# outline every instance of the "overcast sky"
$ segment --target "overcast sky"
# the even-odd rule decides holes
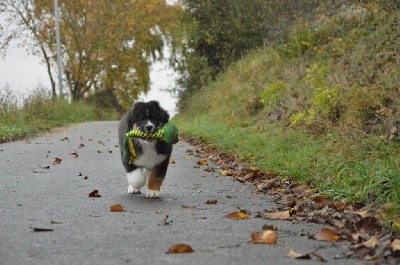
[[[19,48],[14,44],[12,44],[8,51],[4,61],[0,56],[0,89],[3,89],[8,84],[9,88],[24,95],[27,95],[40,85],[50,90],[50,83],[45,66],[40,63],[40,58],[31,55],[27,55],[24,49]],[[145,100],[158,100],[163,107],[172,115],[176,113],[176,107],[175,107],[177,99],[172,97],[171,94],[163,90],[173,87],[174,78],[175,78],[173,70],[169,68],[167,62],[153,64],[151,74],[151,90],[147,95],[142,98]]]

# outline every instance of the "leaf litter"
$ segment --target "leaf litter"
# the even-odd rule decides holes
[[[177,244],[170,247],[166,253],[169,254],[175,254],[192,253],[193,251],[193,250],[191,246],[187,244],[184,244],[180,243],[182,244]]]
[[[310,187],[289,177],[283,178],[279,176],[273,171],[261,171],[242,160],[201,140],[190,139],[186,137],[186,141],[197,147],[195,151],[188,149],[185,153],[198,157],[199,161],[206,158],[209,166],[214,164],[218,166],[211,166],[204,171],[213,172],[218,171],[222,175],[231,175],[233,179],[242,183],[249,183],[254,185],[257,192],[271,195],[279,205],[279,210],[261,212],[256,216],[267,219],[282,220],[289,220],[295,223],[302,221],[325,225],[316,235],[307,235],[313,239],[320,240],[332,243],[343,242],[349,244],[349,252],[343,254],[343,258],[350,257],[365,260],[372,260],[377,264],[400,264],[400,240],[396,234],[382,226],[393,205],[383,205],[379,207],[373,204],[347,202],[338,200],[333,200]],[[319,254],[312,252],[304,254],[293,251],[287,257],[300,259],[308,255],[314,259],[321,261],[325,261]],[[232,219],[246,219],[250,217],[241,211],[229,213],[226,217]],[[256,241],[268,234],[263,231],[254,231],[252,235]],[[391,223],[394,231],[400,231],[400,216],[398,220]]]

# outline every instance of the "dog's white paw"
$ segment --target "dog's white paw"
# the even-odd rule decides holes
[[[141,193],[140,189],[137,189],[132,186],[133,185],[129,185],[128,188],[128,194],[139,194]]]
[[[160,191],[152,190],[148,190],[146,193],[146,198],[156,198],[160,197]]]

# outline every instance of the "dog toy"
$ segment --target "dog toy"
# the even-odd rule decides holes
[[[125,146],[128,156],[127,160],[129,160],[129,164],[132,164],[134,160],[138,158],[136,152],[134,148],[133,139],[154,139],[161,140],[169,144],[174,144],[178,142],[178,129],[174,124],[170,123],[166,123],[162,128],[153,133],[143,132],[137,129],[129,131],[125,135],[126,142]]]

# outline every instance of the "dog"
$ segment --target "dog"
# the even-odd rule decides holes
[[[140,194],[143,187],[147,184],[147,189],[146,198],[160,197],[160,189],[166,174],[172,150],[172,145],[161,140],[151,139],[153,140],[135,139],[133,142],[137,157],[131,163],[125,159],[127,154],[126,147],[125,134],[132,129],[138,129],[143,132],[148,133],[152,133],[156,131],[169,121],[169,114],[161,107],[157,101],[151,101],[147,102],[136,102],[131,110],[126,113],[120,121],[118,133],[119,137],[119,143],[123,165],[126,171],[128,184],[128,194]]]

